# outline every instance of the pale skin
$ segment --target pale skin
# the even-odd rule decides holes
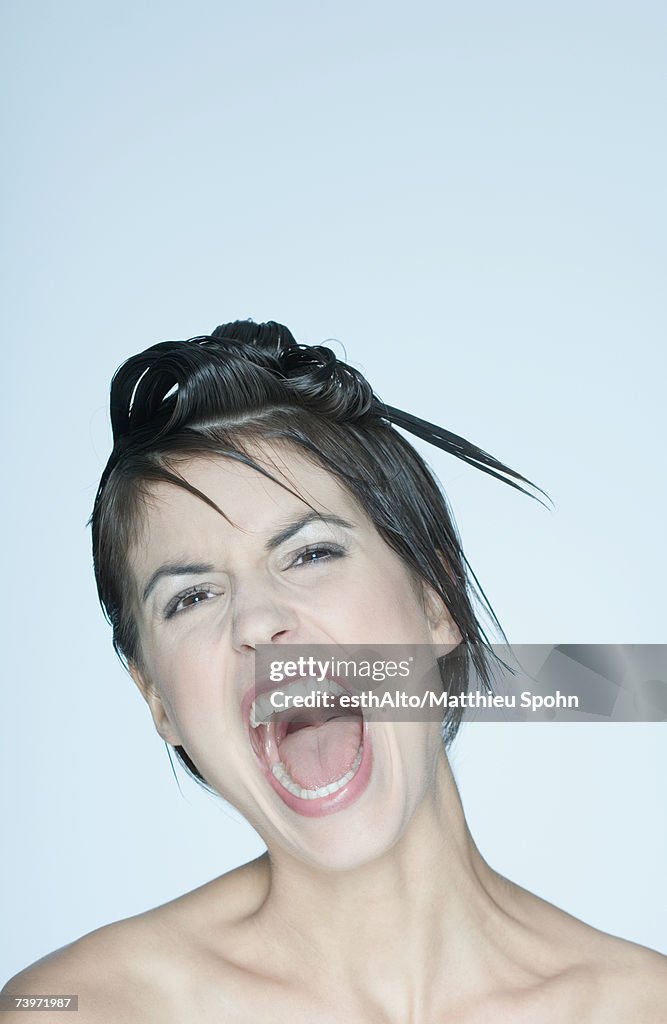
[[[139,546],[130,554],[141,651],[130,672],[148,704],[158,732],[170,744],[182,744],[212,786],[244,814],[266,841],[268,854],[152,911],[93,932],[15,976],[4,991],[80,993],[79,1024],[273,1021],[484,1024],[656,1024],[667,1021],[667,960],[659,954],[598,932],[498,875],[483,859],[472,840],[436,723],[372,723],[373,769],[368,786],[354,803],[325,817],[306,818],[277,798],[259,769],[240,710],[242,696],[252,683],[255,647],[267,643],[419,643],[450,646],[461,639],[448,613],[432,592],[416,582],[355,501],[333,477],[294,451],[262,450],[263,462],[299,493],[295,495],[246,466],[221,459],[199,459],[180,466],[180,473],[217,503],[231,522],[191,494],[170,485],[155,485]],[[156,569],[175,564],[200,567],[187,573],[162,575],[143,598]],[[5,1020],[27,1023],[34,1014],[6,1013]],[[320,516],[302,523],[314,507]]]

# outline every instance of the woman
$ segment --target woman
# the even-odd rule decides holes
[[[461,438],[380,403],[363,377],[324,348],[300,346],[282,325],[241,322],[221,326],[209,337],[156,345],[124,363],[114,378],[110,403],[115,447],[101,481],[92,517],[95,569],[100,599],[113,627],[114,644],[149,706],[158,731],[196,778],[239,808],[266,841],[267,854],[162,907],[95,931],[20,973],[5,992],[77,993],[82,1021],[342,1021],[655,1022],[667,1020],[666,960],[654,952],[599,933],[499,876],[483,859],[470,836],[445,751],[460,722],[454,711],[442,723],[373,721],[336,713],[299,721],[263,717],[254,683],[255,653],[267,646],[278,655],[293,645],[411,645],[463,652],[460,689],[473,669],[489,683],[489,648],[473,610],[469,570],[444,498],[420,456],[390,424],[398,424],[522,490],[529,482]]]

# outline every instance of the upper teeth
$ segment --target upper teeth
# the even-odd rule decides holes
[[[274,705],[271,700],[271,694],[279,691],[283,694],[304,697],[316,692],[329,693],[335,696],[340,696],[346,692],[339,684],[327,678],[321,681],[312,678],[291,681],[278,686],[273,690],[257,696],[253,702],[250,711],[250,723],[252,728],[270,721],[278,709]]]

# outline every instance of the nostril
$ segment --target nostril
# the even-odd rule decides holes
[[[290,629],[282,629],[264,638],[250,641],[250,640],[242,641],[239,645],[239,649],[248,653],[256,653],[257,647],[265,644],[269,644],[283,640],[288,639],[290,635]]]

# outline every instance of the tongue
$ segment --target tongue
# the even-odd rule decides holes
[[[359,718],[341,717],[322,724],[304,727],[290,733],[280,742],[279,749],[280,758],[293,780],[303,788],[314,789],[336,781],[346,774],[352,766],[361,742],[361,722]]]

